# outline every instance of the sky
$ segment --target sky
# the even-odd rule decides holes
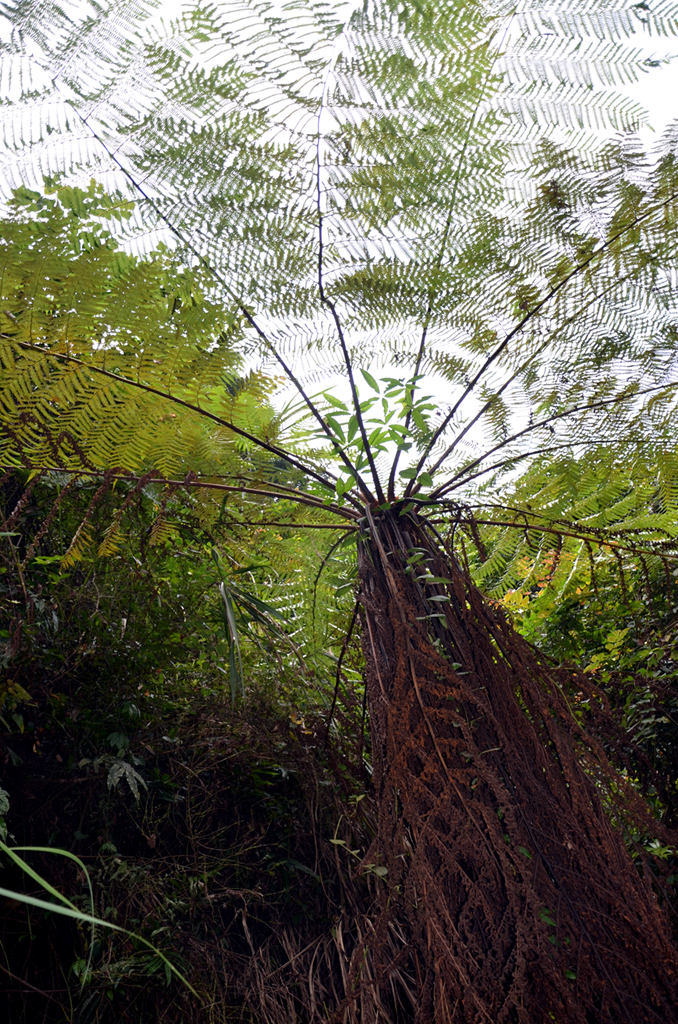
[[[650,129],[640,133],[644,141],[650,141],[672,120],[678,118],[678,39],[670,40],[670,46],[664,45],[668,57],[675,52],[676,58],[660,67],[648,69],[648,73],[629,89],[629,93],[646,107],[650,121]]]

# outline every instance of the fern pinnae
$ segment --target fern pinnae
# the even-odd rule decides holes
[[[591,146],[599,124],[636,117],[624,100],[596,109],[609,54],[592,36],[603,26],[608,38],[630,34],[636,14],[615,12],[606,0],[571,0],[563,14],[535,3],[520,4],[506,48],[504,97],[477,106],[496,25],[481,2],[368,3],[355,10],[329,99],[332,120],[319,122],[317,96],[331,41],[317,57],[294,29],[295,9],[253,1],[195,15],[195,37],[177,57],[168,38],[149,52],[135,25],[120,30],[127,51],[106,68],[106,40],[72,48],[90,62],[81,75],[69,70],[82,114],[122,162],[151,198],[169,225],[207,256],[252,316],[233,331],[285,370],[319,435],[282,443],[272,422],[238,434],[228,449],[224,434],[249,407],[221,409],[214,361],[181,357],[170,377],[153,365],[155,344],[136,360],[69,349],[69,354],[154,388],[129,400],[129,420],[138,423],[147,409],[158,419],[157,441],[129,438],[115,416],[116,389],[98,392],[93,371],[59,372],[46,354],[32,360],[7,419],[22,451],[78,465],[66,435],[53,449],[38,427],[57,433],[49,401],[61,392],[72,405],[64,419],[89,460],[111,465],[118,436],[126,469],[168,449],[152,494],[191,465],[241,458],[243,474],[200,474],[233,499],[217,513],[195,484],[192,500],[244,549],[248,523],[291,519],[295,474],[266,465],[266,452],[302,473],[310,526],[325,529],[333,518],[358,553],[379,824],[376,840],[390,865],[376,922],[354,976],[343,977],[330,1013],[378,1018],[382,998],[422,1023],[454,1013],[463,1021],[516,1015],[632,1021],[634,998],[670,1017],[669,940],[648,887],[609,832],[594,790],[616,785],[602,750],[581,766],[582,734],[571,729],[555,676],[473,586],[439,527],[451,525],[462,552],[466,533],[479,552],[477,578],[494,594],[521,581],[538,587],[537,566],[553,567],[552,585],[568,588],[573,565],[582,579],[604,543],[627,563],[676,551],[668,505],[675,520],[675,485],[651,458],[669,436],[671,304],[660,268],[651,293],[652,263],[671,264],[670,250],[639,223],[649,201],[634,191],[635,156],[571,162],[555,145],[535,159],[534,137],[553,114]],[[384,432],[360,406],[356,382],[383,338],[402,388],[384,419],[401,411],[411,437],[390,433],[390,443],[412,445],[406,476],[388,451],[388,498],[410,473],[409,503],[377,509]],[[357,425],[346,426],[344,456],[364,477],[334,480],[345,425],[312,392],[310,372],[324,372],[322,347],[351,384]],[[526,953],[547,949],[548,937],[524,908],[555,901],[573,949],[554,948],[530,974]],[[433,366],[457,404],[427,417],[405,389]],[[467,749],[478,755],[463,798],[459,789],[471,768],[459,754],[449,714],[449,692],[463,693]],[[431,605],[408,557],[413,547],[448,579],[439,606]],[[390,953],[378,939],[394,929],[406,951],[403,986],[378,973]],[[181,430],[191,455],[183,458],[160,406],[172,391],[185,401]],[[141,85],[139,102],[130,107],[111,75],[128,71]],[[543,858],[525,867],[502,834],[515,832]],[[85,421],[92,411],[116,433],[100,444]],[[36,420],[20,421],[31,390],[31,376],[41,391]],[[190,73],[207,49],[221,79]],[[616,894],[603,884],[611,850],[620,867]],[[636,966],[624,954],[640,937],[648,942],[648,956]],[[632,450],[641,462],[637,487],[620,457]],[[468,843],[468,820],[483,815],[482,843]],[[298,576],[290,581],[291,608],[304,608]],[[606,291],[614,275],[638,279],[635,287]],[[529,484],[506,473],[530,457]],[[28,338],[36,347],[59,346],[48,331]],[[569,984],[575,943],[583,951],[575,985]],[[673,198],[660,216],[665,235],[675,219]],[[510,809],[508,828],[497,821],[496,806]],[[544,432],[559,426],[545,460]],[[60,62],[45,38],[45,66]],[[279,124],[292,109],[296,120],[287,134]],[[180,82],[161,95],[168,69]],[[619,447],[615,440],[610,409],[618,410]],[[53,12],[68,40],[75,28]],[[470,431],[480,421],[483,436],[475,448]],[[515,967],[498,980],[492,963]],[[643,442],[642,425],[652,427],[652,449]],[[575,841],[563,848],[564,820]],[[518,154],[531,157],[531,169],[518,167]],[[613,234],[635,222],[616,246]],[[430,462],[441,481],[420,472]],[[213,413],[202,432],[195,419]],[[333,497],[349,487],[346,506]],[[612,172],[628,177],[617,190]],[[463,489],[468,502],[449,501]],[[210,462],[209,440],[220,450]]]
[[[252,527],[273,528],[277,529],[281,528],[299,530],[319,530],[342,531],[346,534],[355,533],[357,527],[349,525],[335,522],[325,523],[303,522],[297,521],[285,521],[267,518],[263,518],[257,520],[239,519],[231,524],[240,527]],[[208,485],[202,484],[198,486],[207,488]]]
[[[322,172],[321,149],[321,121],[324,110],[325,94],[334,66],[330,65],[324,78],[317,116],[315,154],[316,166],[315,171],[318,255],[317,260],[317,278],[319,302],[329,310],[335,325],[344,363],[344,368],[349,384],[353,409],[365,454],[367,458],[376,495],[379,501],[385,501],[371,447],[368,440],[353,372],[353,366],[347,346],[343,326],[335,304],[326,293],[324,282],[324,237],[323,232],[324,216],[322,206],[321,176]],[[356,481],[368,502],[372,496],[357,468],[352,470]],[[351,466],[347,464],[350,471]]]
[[[525,451],[506,456],[494,463],[467,476],[463,469],[455,476],[454,481],[450,480],[449,485],[434,498],[427,496],[427,500],[434,505],[439,501],[447,500],[446,496],[455,490],[463,488],[473,481],[490,473],[507,469],[511,470],[522,461],[556,451],[571,451],[578,448],[588,448],[593,449],[608,445],[612,448],[620,446],[619,436],[601,437],[596,436],[595,438],[566,441],[551,443]],[[482,461],[482,457],[474,462],[477,466]],[[409,500],[415,500],[413,495]]]
[[[56,516],[59,511],[64,499],[69,495],[75,484],[75,480],[72,476],[60,490],[47,515],[27,546],[25,554],[19,566],[20,571],[24,571],[27,567],[35,554],[43,538],[47,533]]]
[[[658,544],[654,548],[642,547],[597,534],[594,530],[581,530],[567,529],[559,525],[545,525],[530,523],[528,529],[533,532],[593,543],[609,550],[617,558],[620,552],[627,552],[631,554],[662,554],[662,547]],[[478,525],[504,528],[511,532],[525,529],[524,524],[509,520],[492,517],[476,516],[475,521]]]
[[[63,353],[54,352],[26,342],[16,342],[18,347],[41,353],[45,357],[75,363],[93,373],[102,375],[167,400],[195,412],[205,418],[210,419],[265,450],[275,455],[314,479],[322,486],[334,492],[334,486],[313,467],[307,466],[288,452],[254,435],[219,416],[176,396],[171,395],[151,385],[117,374]]]
[[[619,239],[675,200],[678,195],[678,191],[674,191],[666,198],[619,228],[576,266],[546,293],[505,336],[483,363],[441,423],[436,429],[428,443],[424,447],[416,467],[415,479],[422,469],[431,449],[459,409],[473,391],[486,372],[504,352],[512,339],[520,333],[548,304],[556,295],[590,266],[597,258],[610,250]],[[450,445],[429,469],[429,473],[434,473],[453,449]],[[411,481],[405,491],[405,496],[409,495],[414,485]]]
[[[151,471],[140,476],[130,471],[123,472],[119,469],[67,468],[60,464],[41,466],[37,471],[33,463],[27,463],[41,477],[45,474],[68,474],[74,479],[104,479],[106,488],[113,480],[133,485],[138,493],[147,485],[156,484],[175,489],[212,491],[259,497],[269,497],[284,500],[293,499],[295,503],[346,520],[346,524],[335,523],[319,524],[306,524],[312,529],[354,530],[355,516],[346,509],[292,488],[275,486],[255,487],[247,483],[229,484],[211,478],[205,479],[190,472],[182,479],[169,478]],[[290,526],[295,524],[276,521],[269,524],[275,526]],[[261,520],[247,525],[269,525],[267,521]]]
[[[456,163],[447,216],[438,251],[433,266],[439,270],[447,248],[452,219],[456,209],[457,196],[462,170],[465,164],[468,147],[478,113],[485,94],[484,86],[479,90],[477,99],[470,116]],[[423,319],[421,336],[416,356],[413,375],[415,382],[409,395],[410,407],[407,412],[404,425],[406,431],[409,429],[412,417],[412,408],[417,388],[417,383],[425,353],[428,332],[434,307],[435,291],[431,289],[428,295],[426,310]],[[494,58],[486,72],[484,82],[488,81],[497,62],[517,10],[515,7],[508,19],[495,52]],[[389,501],[395,498],[395,480],[402,451],[399,447],[394,457],[388,480],[388,491]]]
[[[311,589],[312,596],[311,609],[311,628],[315,639],[315,633],[318,587],[323,573],[337,550],[346,542],[347,536],[346,531],[343,536],[339,537],[330,547],[321,560],[319,567],[314,577]]]
[[[144,199],[156,215],[179,240],[182,244],[220,284],[228,295],[235,300],[243,317],[274,357],[307,406],[310,412],[331,444],[337,456],[343,463],[349,472],[360,482],[359,474],[323,417],[304,389],[297,377],[251,312],[234,293],[224,278],[183,234],[165,214],[120,160],[115,153],[111,152],[103,139],[75,107],[75,114],[105,151],[110,159],[126,177],[133,187]],[[340,324],[336,316],[336,310],[330,305],[346,360],[348,356]],[[371,453],[368,445],[367,452],[370,460]],[[369,498],[369,490],[365,489],[365,495]],[[260,443],[257,439],[251,438],[256,443]],[[375,485],[379,480],[375,475]],[[312,471],[306,470],[313,476]]]
[[[270,496],[280,498],[287,498],[296,502],[303,503],[315,508],[352,521],[356,517],[347,510],[336,504],[323,499],[317,498],[310,494],[293,487],[275,483],[267,484],[261,481],[258,488],[244,478],[239,485],[224,485],[223,489],[228,489],[238,492],[262,496]],[[195,478],[194,485],[200,487],[209,487],[213,485],[209,482],[203,481],[199,478]]]
[[[469,469],[473,469],[487,458],[524,436],[537,430],[542,430],[549,427],[555,422],[581,412],[586,412],[612,405],[616,406],[626,400],[633,400],[644,395],[660,392],[665,394],[678,387],[678,382],[672,382],[641,389],[633,389],[626,395],[615,395],[609,398],[581,404],[557,413],[550,414],[542,419],[531,423],[526,427],[503,440],[487,451],[472,463],[468,465],[431,492],[431,498],[439,498],[467,481],[465,475]]]
[[[593,296],[566,319],[562,326],[547,334],[545,340],[535,349],[529,352],[527,357],[504,381],[498,388],[490,389],[490,395],[478,411],[453,438],[445,453],[445,459],[449,458],[458,446],[472,429],[491,408],[505,391],[529,369],[539,355],[551,345],[560,331],[578,319],[584,310],[598,302],[606,293],[618,287],[620,280],[615,280]],[[485,453],[486,456],[492,455],[496,448]],[[626,277],[621,279],[621,283],[627,281]],[[453,482],[457,477],[453,477],[448,483]],[[505,443],[510,443],[511,439],[507,439]]]

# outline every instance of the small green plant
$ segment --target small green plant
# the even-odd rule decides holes
[[[252,592],[224,577],[217,583],[223,610],[223,620],[228,649],[228,671],[232,702],[244,695],[244,680],[241,647],[241,637],[242,633],[251,635],[252,627],[259,627],[274,639],[281,639],[283,634],[276,621],[282,618],[280,612],[269,603],[262,601]],[[222,562],[216,549],[212,549],[212,556],[220,572],[224,573]],[[252,567],[237,567],[235,574],[242,575],[248,573]]]
[[[432,435],[431,416],[437,407],[431,395],[419,395],[415,392],[422,375],[405,380],[387,377],[378,380],[362,367],[361,374],[373,394],[359,400],[358,405],[362,426],[357,413],[329,390],[322,393],[326,408],[324,418],[331,431],[333,444],[349,458],[356,472],[346,472],[335,481],[336,496],[341,505],[346,493],[354,487],[360,473],[369,467],[370,456],[388,455],[399,456],[413,449],[414,440],[425,443]],[[416,478],[417,491],[431,487],[434,481],[428,473],[410,466],[402,469],[398,474],[402,489]],[[313,431],[314,440],[327,440],[327,430]],[[369,455],[362,436],[363,430],[368,443]]]
[[[83,987],[91,975],[91,961],[96,929],[103,928],[124,934],[147,948],[162,966],[168,980],[172,975],[198,999],[198,994],[186,977],[155,945],[137,933],[119,926],[94,914],[94,895],[89,872],[80,858],[65,849],[39,846],[8,846],[4,840],[0,840],[0,852],[6,855],[24,874],[41,888],[52,900],[42,898],[0,887],[0,897],[17,901],[36,908],[67,917],[90,926],[90,944],[88,956],[84,964],[79,960],[77,974]],[[53,886],[22,857],[22,853],[52,854],[69,859],[77,865],[87,881],[89,903],[92,913],[84,912]]]

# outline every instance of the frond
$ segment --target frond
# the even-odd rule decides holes
[[[595,585],[596,566],[612,563],[622,572],[646,572],[649,565],[662,576],[664,564],[678,556],[678,511],[675,486],[676,452],[668,450],[659,454],[648,446],[639,448],[635,459],[630,463],[626,454],[620,458],[613,449],[592,446],[582,457],[543,458],[535,462],[513,487],[503,492],[488,484],[471,507],[476,533],[469,533],[470,550],[475,550],[474,572],[482,585],[497,597],[513,589],[542,591],[547,587],[560,598],[571,595],[577,586]],[[462,525],[469,512],[460,512]]]
[[[57,264],[26,266],[24,283],[5,265],[6,291],[19,322],[3,325],[7,413],[6,452],[19,432],[24,458],[45,464],[56,448],[63,464],[73,443],[99,468],[121,465],[137,473],[152,464],[165,477],[196,468],[218,474],[221,455],[257,462],[256,448],[285,459],[320,487],[338,488],[353,507],[384,494],[415,496],[431,477],[433,497],[472,500],[487,474],[499,485],[550,446],[581,451],[599,437],[626,434],[631,451],[647,432],[664,440],[675,408],[676,254],[672,240],[678,221],[678,163],[671,133],[651,161],[631,134],[644,115],[623,92],[652,63],[654,40],[677,31],[675,3],[618,7],[599,0],[561,5],[441,3],[291,6],[235,0],[212,6],[186,4],[169,20],[154,4],[133,2],[72,9],[17,0],[7,6],[14,30],[5,50],[3,144],[9,182],[29,189],[46,175],[66,175],[58,188],[68,248],[67,209],[77,218],[90,175],[138,200],[122,217],[107,213],[110,230],[125,243],[112,266],[109,241],[83,252],[70,293],[60,283],[61,313],[52,306]],[[254,402],[224,414],[234,357],[225,351],[263,357],[267,375],[299,396],[308,413],[307,437],[272,447]],[[182,310],[162,311],[132,250],[151,252],[159,237],[177,247],[176,258],[153,256],[147,272],[162,272]],[[77,365],[51,363],[21,343],[86,357],[137,383],[137,392]],[[121,320],[108,328],[93,298],[102,265]],[[358,369],[383,378],[380,395],[388,428],[375,424]],[[328,382],[347,399],[345,422],[311,394]],[[176,422],[159,392],[186,403]],[[183,260],[192,265],[190,280],[168,282]],[[17,298],[30,280],[33,297],[29,307]],[[185,298],[193,287],[202,293],[194,307]]]

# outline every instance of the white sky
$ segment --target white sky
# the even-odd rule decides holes
[[[644,140],[650,141],[653,135],[660,133],[671,120],[678,118],[678,55],[671,63],[659,68],[653,68],[629,89],[629,94],[645,106],[649,114],[652,131],[640,133]],[[667,55],[678,54],[678,39],[670,41],[671,48],[666,48]]]

